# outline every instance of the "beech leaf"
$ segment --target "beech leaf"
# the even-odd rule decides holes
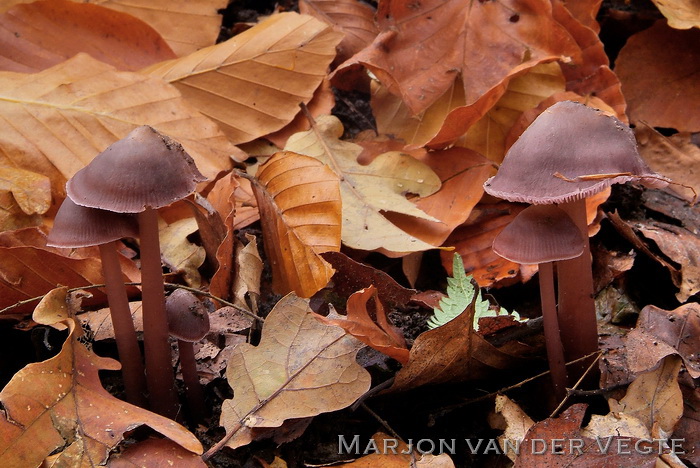
[[[55,305],[66,301],[66,288],[62,288],[47,296],[37,307],[34,318],[39,323],[68,326],[69,334],[59,354],[49,360],[30,364],[16,374],[0,393],[0,398],[6,413],[0,418],[5,426],[12,425],[15,429],[0,440],[0,466],[39,466],[46,457],[53,453],[52,462],[64,466],[94,466],[103,463],[111,450],[123,440],[124,433],[146,424],[191,452],[202,454],[202,446],[195,436],[173,421],[117,399],[102,388],[98,375],[98,370],[117,370],[121,367],[117,361],[99,356],[90,351],[80,341],[81,329],[74,317],[67,318],[65,309],[56,311]],[[68,310],[71,317],[76,310]]]
[[[184,57],[154,65],[142,71],[173,84],[191,104],[216,122],[234,144],[247,142],[280,129],[290,122],[299,111],[299,104],[309,102],[326,75],[327,68],[335,56],[335,46],[343,37],[329,26],[309,16],[289,12],[277,14],[225,42],[203,49]]]
[[[309,307],[308,301],[289,293],[278,302],[267,317],[262,332],[261,342],[257,347],[247,344],[241,344],[235,347],[229,360],[226,376],[234,392],[234,398],[223,402],[220,424],[224,426],[228,433],[235,433],[226,445],[233,448],[247,444],[253,440],[252,428],[271,427],[280,427],[285,420],[312,416],[344,408],[351,404],[369,389],[370,374],[355,362],[355,355],[362,346],[354,337],[347,335],[342,328],[321,323]]]
[[[309,297],[325,286],[333,275],[333,269],[319,254],[340,249],[341,205],[338,177],[334,172],[314,158],[286,151],[274,154],[259,170],[253,185],[261,216],[265,251],[273,272],[273,289],[282,295],[294,290],[299,296]]]
[[[356,161],[363,149],[360,145],[340,140],[344,128],[335,116],[321,116],[316,123],[316,129],[290,136],[285,149],[314,157],[328,166],[340,177],[341,196],[343,203],[343,215],[342,238],[344,244],[355,249],[372,250],[383,249],[387,251],[400,253],[427,250],[435,247],[409,235],[389,222],[380,212],[385,211],[400,213],[423,219],[439,222],[419,209],[404,196],[408,192],[426,196],[436,192],[440,186],[440,179],[428,166],[407,154],[396,152],[390,152],[377,156],[369,165],[363,166]]]

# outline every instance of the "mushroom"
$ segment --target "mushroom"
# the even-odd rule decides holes
[[[171,351],[168,339],[167,321],[164,306],[164,285],[158,234],[157,209],[166,206],[187,196],[195,190],[196,184],[207,179],[197,169],[193,160],[178,143],[148,126],[140,126],[99,154],[85,167],[76,173],[68,182],[66,188],[68,195],[76,204],[123,213],[138,213],[142,279],[142,289],[146,377],[151,407],[155,412],[172,418],[176,415],[178,406],[171,363]]]
[[[204,404],[204,396],[197,372],[193,343],[197,342],[204,338],[209,331],[210,327],[208,312],[204,304],[192,293],[183,289],[176,289],[166,300],[166,309],[170,334],[177,339],[180,358],[180,363],[190,414],[194,422],[202,419],[206,412]]]
[[[614,117],[576,102],[564,101],[550,106],[528,127],[508,151],[496,175],[485,182],[484,190],[491,195],[511,201],[535,204],[557,204],[568,213],[586,239],[588,235],[585,202],[585,198],[601,191],[612,184],[638,180],[651,187],[665,187],[668,180],[651,171],[639,156],[633,131]],[[559,289],[559,320],[566,357],[571,361],[597,351],[597,333],[590,251],[587,241],[583,255],[570,260],[558,262],[557,270]]]
[[[565,397],[568,378],[557,313],[553,273],[553,262],[571,259],[582,255],[585,244],[584,238],[578,228],[564,211],[553,205],[534,205],[527,208],[517,215],[509,225],[505,227],[493,241],[493,250],[500,256],[512,262],[524,264],[537,264],[539,272],[539,284],[547,355],[556,397],[561,400]]]
[[[99,247],[109,306],[119,356],[122,366],[122,372],[127,399],[131,403],[142,407],[146,406],[145,392],[146,386],[143,361],[132,319],[122,273],[118,258],[116,241],[124,237],[136,237],[138,232],[136,218],[132,215],[128,215],[76,205],[70,198],[66,198],[57,212],[52,229],[47,238],[47,246],[74,248],[98,245]]]

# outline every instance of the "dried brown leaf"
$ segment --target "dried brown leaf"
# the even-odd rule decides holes
[[[657,7],[668,21],[669,26],[676,29],[687,29],[695,27],[700,27],[700,11],[696,0],[652,0]]]
[[[111,468],[139,468],[143,467],[156,468],[206,468],[207,464],[198,455],[183,449],[180,445],[178,445],[167,439],[156,439],[150,438],[131,445],[123,451],[110,458],[108,465]]]

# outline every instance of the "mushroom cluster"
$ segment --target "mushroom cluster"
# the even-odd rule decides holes
[[[188,196],[195,190],[196,184],[207,179],[198,171],[193,160],[178,143],[149,126],[140,126],[96,156],[89,164],[75,174],[67,183],[66,189],[69,201],[61,206],[50,238],[58,242],[68,224],[74,225],[87,224],[90,216],[63,222],[62,217],[74,216],[72,206],[77,205],[88,208],[83,213],[92,213],[91,217],[102,217],[129,224],[137,221],[142,275],[142,294],[146,381],[150,406],[157,413],[174,418],[179,407],[175,390],[165,306],[164,284],[158,233],[158,222],[156,210]],[[135,235],[133,230],[116,232],[112,240]],[[113,297],[108,295],[113,321],[115,316]],[[136,336],[132,326],[128,334]],[[111,214],[93,215],[98,212],[106,212]],[[103,256],[103,269],[108,270]],[[122,277],[119,271],[119,283]]]
[[[640,157],[632,130],[618,119],[603,112],[575,102],[563,101],[552,105],[536,118],[509,150],[497,174],[485,182],[484,189],[488,194],[514,202],[528,203],[534,206],[521,212],[495,240],[493,246],[496,253],[518,263],[539,264],[542,303],[548,352],[555,385],[559,396],[566,373],[559,364],[561,353],[556,349],[563,345],[563,356],[568,362],[595,352],[598,348],[598,339],[585,199],[616,183],[639,181],[650,187],[665,187],[669,181],[650,170]],[[577,227],[582,244],[579,254],[572,256],[574,239],[572,225]],[[558,301],[556,316],[551,312],[555,305],[552,262],[556,262]],[[532,209],[539,205],[557,206],[560,210]],[[560,335],[562,344],[557,344],[554,335]],[[553,254],[560,248],[563,256]],[[585,362],[578,370],[585,369]]]

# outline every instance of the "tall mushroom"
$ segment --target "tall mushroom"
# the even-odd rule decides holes
[[[504,228],[494,240],[493,249],[498,255],[512,262],[524,264],[538,264],[540,293],[547,355],[556,397],[560,400],[564,398],[568,380],[557,312],[553,273],[553,262],[571,259],[580,256],[584,251],[585,241],[578,228],[564,211],[553,205],[534,205],[527,208],[517,215],[509,225]]]
[[[650,170],[639,156],[633,132],[615,117],[575,102],[565,101],[554,104],[536,118],[509,150],[496,175],[484,183],[484,190],[491,195],[511,201],[535,204],[558,204],[572,219],[587,239],[587,227],[585,198],[601,191],[612,184],[638,180],[651,187],[664,187],[669,181]],[[587,241],[583,256],[557,263],[559,291],[559,321],[562,326],[562,338],[567,359],[574,360],[597,350],[597,333],[590,251]]]
[[[187,196],[195,190],[196,184],[207,179],[197,169],[193,160],[178,143],[148,126],[140,126],[99,154],[85,167],[76,173],[67,183],[67,194],[76,204],[123,213],[138,213],[142,280],[142,289],[146,374],[151,408],[158,413],[173,418],[178,410],[164,302],[164,288],[158,231],[157,209],[166,206]]]
[[[208,312],[203,303],[192,293],[183,289],[177,289],[166,298],[166,309],[170,334],[178,340],[180,363],[191,418],[195,422],[202,420],[206,412],[203,392],[196,369],[196,363],[193,344],[203,339],[209,331],[210,327]]]
[[[99,246],[111,318],[120,361],[127,399],[131,403],[142,407],[146,406],[145,392],[146,386],[143,361],[132,318],[117,252],[116,240],[126,237],[136,237],[138,233],[137,220],[133,215],[128,215],[76,205],[70,198],[66,198],[57,212],[52,229],[48,236],[47,245],[56,247],[73,248],[86,247],[95,245]]]

